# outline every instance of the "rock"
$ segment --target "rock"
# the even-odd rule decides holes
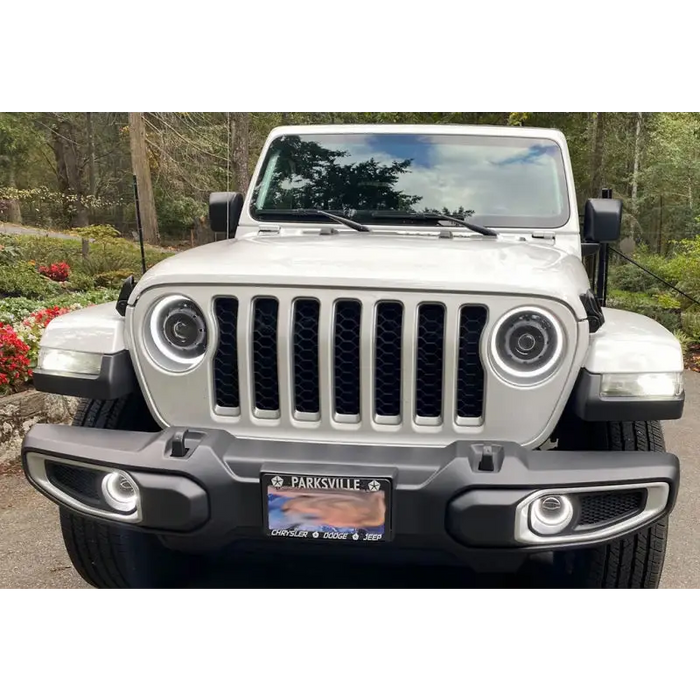
[[[34,390],[29,390],[24,392],[0,398],[0,464],[12,462],[20,456],[21,447],[24,436],[32,426],[38,423],[70,423],[75,413],[79,400],[75,398],[41,393]]]

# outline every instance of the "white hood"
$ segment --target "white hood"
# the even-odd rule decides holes
[[[180,287],[187,283],[226,285],[290,286],[422,290],[429,291],[540,296],[558,299],[568,304],[581,319],[585,316],[579,298],[590,286],[580,259],[550,245],[503,238],[463,237],[439,240],[436,236],[343,233],[338,235],[288,234],[248,236],[199,247],[165,260],[148,272],[139,283],[132,300],[144,289],[156,286]]]

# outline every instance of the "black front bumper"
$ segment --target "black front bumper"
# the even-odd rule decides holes
[[[332,545],[335,551],[368,550],[387,552],[400,549],[437,553],[467,563],[485,552],[524,555],[573,545],[524,544],[516,539],[515,521],[517,505],[540,489],[655,483],[669,484],[668,502],[655,520],[669,513],[674,506],[679,482],[679,460],[669,453],[528,451],[513,443],[458,442],[443,448],[351,446],[238,439],[221,430],[193,431],[169,429],[157,434],[113,431],[66,426],[34,425],[23,444],[23,460],[28,480],[52,500],[67,505],[35,479],[31,465],[39,460],[118,468],[131,474],[141,493],[142,517],[139,523],[125,524],[159,534],[172,547],[194,551],[217,549],[236,542],[275,547],[273,540],[264,534],[260,473],[389,478],[393,482],[391,543],[341,543]],[[283,546],[300,551],[323,545],[321,541],[284,542]]]

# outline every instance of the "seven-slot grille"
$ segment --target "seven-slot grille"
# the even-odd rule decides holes
[[[235,415],[241,411],[241,383],[249,381],[252,412],[259,418],[278,418],[286,409],[279,397],[289,396],[289,410],[298,421],[320,421],[324,387],[329,384],[328,409],[334,421],[346,423],[362,421],[364,410],[371,406],[371,420],[394,425],[411,417],[417,422],[433,426],[452,419],[467,424],[481,419],[483,410],[484,376],[478,347],[488,314],[483,306],[462,305],[449,329],[447,309],[440,303],[420,303],[407,310],[404,304],[391,300],[372,302],[340,298],[332,301],[332,311],[324,314],[318,298],[299,298],[283,307],[272,295],[253,298],[245,329],[241,327],[239,301],[231,296],[215,299],[215,312],[219,327],[219,344],[214,359],[214,388],[217,407]],[[453,416],[445,415],[447,403],[453,410]],[[288,377],[289,387],[279,386]],[[363,395],[371,392],[371,402]],[[324,370],[329,377],[324,383]],[[289,371],[281,371],[288,363]]]

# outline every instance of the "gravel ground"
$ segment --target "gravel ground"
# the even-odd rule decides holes
[[[88,588],[72,568],[62,544],[56,506],[33,490],[15,467],[0,467],[0,588]],[[535,562],[518,576],[466,576],[449,569],[406,567],[381,568],[316,564],[302,567],[282,560],[255,568],[244,576],[225,563],[215,569],[195,572],[188,586],[201,588],[256,587],[464,587],[488,587],[511,588],[546,587],[552,585],[548,562]],[[665,427],[667,448],[679,456],[683,466],[683,480],[678,502],[671,520],[671,532],[662,584],[663,588],[700,588],[700,543],[697,507],[700,502],[700,473],[698,466],[697,437],[700,433],[700,374],[688,372],[686,376],[686,413],[681,421],[667,423]]]

